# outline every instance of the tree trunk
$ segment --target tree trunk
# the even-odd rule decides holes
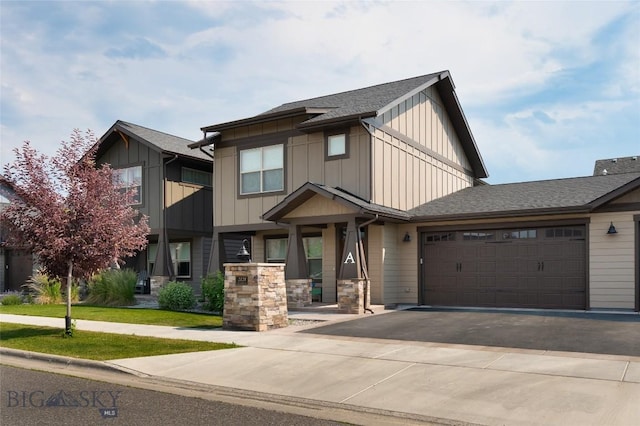
[[[73,334],[71,318],[71,301],[72,281],[73,263],[70,259],[68,262],[67,289],[67,303],[65,321],[65,335],[70,336]]]

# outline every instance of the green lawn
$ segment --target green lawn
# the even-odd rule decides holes
[[[222,324],[222,317],[213,314],[199,313],[179,312],[154,309],[132,308],[118,308],[91,306],[80,304],[72,305],[71,314],[72,319],[93,320],[99,321],[168,326],[196,328],[220,328]],[[66,314],[66,305],[62,304],[48,305],[22,304],[24,305],[0,305],[0,313],[10,314],[64,318]]]
[[[234,344],[229,344],[149,337],[104,333],[76,330],[71,338],[64,338],[62,328],[55,328],[9,323],[0,323],[0,346],[10,348],[50,354],[103,361],[107,360],[169,354],[226,349],[240,347]]]

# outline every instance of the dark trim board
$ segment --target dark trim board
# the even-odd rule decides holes
[[[640,214],[633,216],[634,223],[635,241],[635,251],[634,256],[635,266],[634,264],[635,272],[635,311],[638,312],[640,311]]]

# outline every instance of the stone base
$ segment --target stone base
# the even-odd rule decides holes
[[[150,294],[153,296],[158,297],[159,293],[159,290],[163,287],[170,281],[169,277],[165,276],[151,276],[150,279]]]
[[[284,277],[284,264],[250,263],[233,264],[224,264],[225,272],[225,300],[223,316],[223,329],[233,330],[264,331],[288,326],[287,293]]]
[[[288,307],[293,308],[298,308],[306,306],[310,306],[312,302],[311,297],[311,279],[290,279],[286,280],[287,300]]]
[[[365,310],[365,291],[369,292],[370,282],[365,279],[355,279],[339,280],[337,282],[337,291],[338,309],[340,313],[351,314],[364,314]]]

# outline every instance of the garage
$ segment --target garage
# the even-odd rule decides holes
[[[569,226],[541,227],[519,227],[446,231],[440,232],[422,232],[421,237],[421,283],[420,287],[421,303],[425,305],[561,309],[575,309],[582,310],[587,308],[586,245],[586,227],[582,225]]]

